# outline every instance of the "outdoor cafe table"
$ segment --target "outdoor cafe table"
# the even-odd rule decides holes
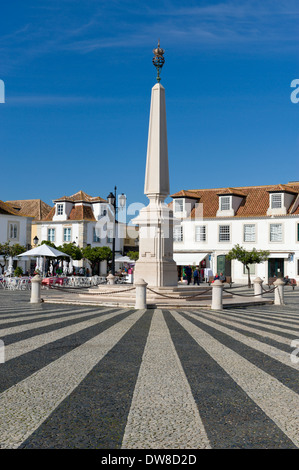
[[[59,285],[63,285],[64,281],[64,278],[48,277],[50,278],[44,278],[42,281],[42,285],[53,285],[57,284]]]

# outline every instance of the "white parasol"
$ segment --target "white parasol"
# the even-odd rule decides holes
[[[18,255],[20,258],[21,256],[38,257],[42,256],[49,257],[57,258],[60,257],[65,256],[70,258],[70,256],[48,245],[44,244]]]
[[[43,263],[45,257],[50,257],[54,258],[63,257],[67,256],[67,257],[71,258],[70,256],[48,245],[44,244],[39,246],[25,252],[17,256],[20,257],[24,256],[31,257],[35,257],[37,258],[36,265],[36,269],[38,269],[42,272],[43,272],[44,266],[44,261]]]

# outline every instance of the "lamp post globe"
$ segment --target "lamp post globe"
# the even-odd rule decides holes
[[[124,208],[126,204],[126,197],[123,192],[118,198],[119,207],[122,208]]]

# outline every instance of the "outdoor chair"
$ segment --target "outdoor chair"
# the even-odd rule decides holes
[[[20,290],[29,290],[30,288],[30,284],[31,284],[29,279],[23,278],[21,278],[18,283],[17,285],[17,289]]]
[[[7,281],[7,289],[10,290],[16,290],[18,288],[19,280],[18,278],[8,278]]]

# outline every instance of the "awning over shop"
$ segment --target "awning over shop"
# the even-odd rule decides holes
[[[173,258],[177,265],[182,266],[195,265],[199,265],[202,260],[209,254],[207,253],[193,253],[187,252],[185,253],[173,253]]]
[[[122,263],[135,264],[135,261],[131,259],[127,256],[120,256],[122,257],[115,258],[115,263]]]
[[[273,253],[274,252],[270,253],[269,257],[267,258],[288,258],[289,256],[290,255],[294,253],[290,252],[287,252]]]

